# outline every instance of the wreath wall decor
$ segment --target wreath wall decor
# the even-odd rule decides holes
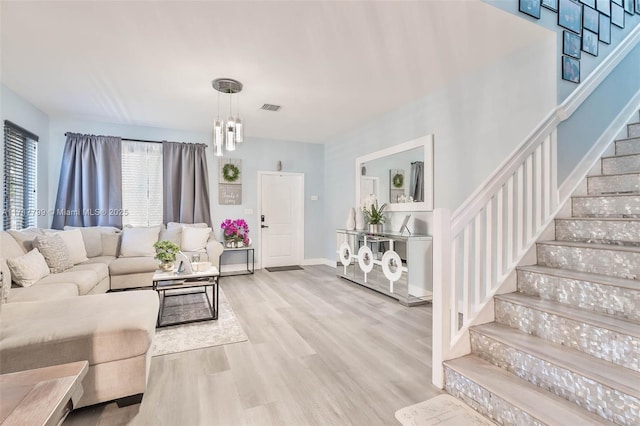
[[[225,181],[230,182],[236,182],[238,179],[240,175],[240,171],[238,167],[231,163],[228,163],[223,166],[223,177]]]
[[[392,185],[396,188],[403,188],[404,182],[404,178],[403,174],[399,173],[397,173],[393,176],[392,181]]]

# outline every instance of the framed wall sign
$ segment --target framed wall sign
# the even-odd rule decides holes
[[[580,83],[580,61],[574,58],[567,56],[562,56],[562,79],[576,83]]]
[[[558,25],[569,30],[579,34],[581,33],[582,25],[582,5],[572,0],[559,0],[558,19]]]
[[[604,43],[609,44],[611,43],[611,18],[605,15],[600,14],[599,19],[599,40]]]
[[[573,57],[580,60],[581,54],[581,37],[578,35],[569,31],[563,31],[563,54]]]
[[[584,29],[582,39],[582,50],[594,56],[598,56],[598,34],[592,32]]]
[[[611,23],[614,25],[618,26],[620,28],[624,28],[625,24],[625,15],[623,7],[619,5],[615,4],[611,4]]]
[[[609,0],[596,0],[596,9],[607,16],[611,16],[611,1]]]
[[[583,6],[583,28],[597,34],[599,31],[599,19],[600,13],[596,10],[588,6]]]
[[[540,18],[541,4],[541,0],[519,0],[519,11],[535,18],[538,19]]]

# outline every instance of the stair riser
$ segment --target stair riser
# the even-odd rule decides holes
[[[534,309],[525,306],[496,299],[495,309],[496,321],[522,331],[568,347],[576,349],[601,359],[635,370],[640,372],[640,340],[631,336],[617,333],[610,330]]]
[[[640,407],[640,401],[636,398],[567,369],[539,358],[472,330],[471,335],[471,347],[473,353],[493,364],[533,384],[553,393],[586,409],[610,421],[617,421],[618,424],[631,425],[631,419],[636,418],[637,414],[632,407]]]
[[[588,195],[614,194],[635,193],[640,193],[640,173],[635,174],[630,174],[607,176],[597,176],[587,178]]]
[[[630,173],[636,173],[640,172],[640,153],[635,155],[631,155],[618,157],[611,157],[602,159],[602,175],[608,175]]]
[[[590,220],[570,219],[555,220],[555,239],[559,241],[579,241],[595,243],[630,246],[640,246],[640,220],[624,221]]]
[[[585,281],[576,280],[544,274],[535,273],[528,271],[518,271],[518,291],[547,300],[570,305],[597,312],[611,314],[627,319],[640,321],[640,291]]]
[[[445,390],[449,393],[462,401],[480,413],[502,425],[520,425],[543,426],[544,424],[517,407],[507,402],[495,394],[490,392],[478,384],[446,366],[445,367]]]
[[[537,243],[537,256],[538,264],[542,266],[586,272],[619,277],[630,279],[640,279],[640,253],[624,251],[600,249],[554,245]]]
[[[615,155],[621,155],[636,154],[640,153],[640,138],[630,139],[632,140],[615,141]]]
[[[640,123],[634,123],[628,125],[628,137],[631,138],[636,137],[640,137]]]
[[[640,196],[604,196],[600,197],[576,197],[572,198],[572,217],[636,217],[640,218]]]

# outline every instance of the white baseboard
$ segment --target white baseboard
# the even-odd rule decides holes
[[[325,265],[331,267],[336,267],[336,262],[337,261],[324,258],[314,258],[310,259],[305,259],[302,261],[302,265]]]
[[[559,198],[561,204],[577,189],[581,182],[587,175],[597,161],[601,158],[603,154],[619,133],[627,124],[634,114],[637,116],[640,105],[640,91],[638,91],[618,115],[607,129],[602,133],[600,137],[571,173],[559,187]]]

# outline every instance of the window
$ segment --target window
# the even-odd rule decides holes
[[[127,214],[123,215],[123,225],[140,226],[153,226],[163,224],[163,184],[162,180],[163,160],[163,153],[162,144],[121,140],[122,158],[122,207]]]
[[[3,230],[21,229],[36,225],[37,213],[36,205],[37,199],[37,148],[38,136],[6,120],[4,124],[4,191]]]

